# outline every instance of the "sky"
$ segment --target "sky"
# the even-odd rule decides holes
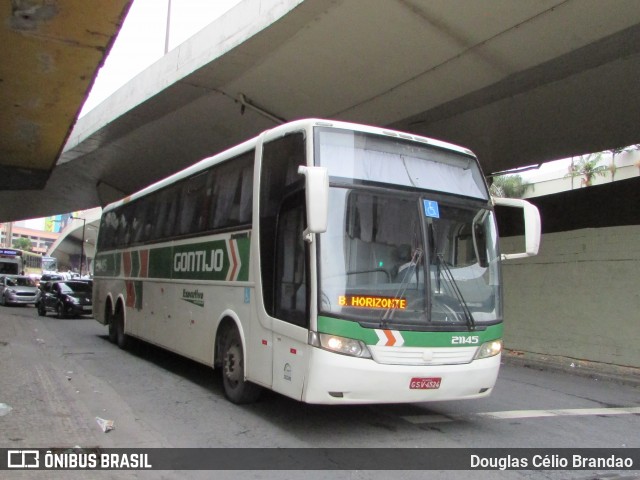
[[[167,30],[167,14],[170,6],[170,16],[168,51],[172,50],[198,32],[239,3],[242,0],[134,0],[115,41],[103,66],[99,71],[91,91],[83,107],[80,116],[84,115],[103,101],[132,78],[164,56]],[[44,230],[44,218],[24,220],[23,227]]]
[[[185,41],[240,2],[242,0],[134,0],[132,5],[104,65],[100,70],[80,116],[91,110],[136,75],[164,56],[167,31],[167,15],[170,5],[169,39],[168,46],[170,51]]]

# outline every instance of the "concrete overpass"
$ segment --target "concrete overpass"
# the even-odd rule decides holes
[[[131,0],[118,0],[106,2],[23,0],[4,0],[0,12],[0,42],[3,46],[0,55],[0,183],[5,211],[13,211],[8,215],[0,215],[1,221],[34,217],[23,199],[29,198],[38,203],[46,203],[45,187],[95,76],[128,10]],[[16,191],[25,189],[35,191],[27,195]]]
[[[38,149],[14,129],[9,131],[10,145],[3,140],[3,189],[0,193],[0,222],[93,207],[126,195],[197,160],[239,142],[283,120],[317,116],[390,126],[462,144],[476,151],[486,171],[490,172],[638,142],[637,120],[640,109],[637,81],[640,76],[640,10],[636,0],[541,0],[517,2],[497,0],[479,2],[421,0],[246,0],[138,76],[97,108],[78,121],[54,169],[50,169],[60,150],[52,142],[47,149]],[[41,102],[34,110],[66,132],[81,104],[89,81],[72,86],[75,95],[60,99],[66,111],[50,109]],[[68,62],[59,68],[69,82],[75,76],[71,52],[60,53]],[[38,84],[21,90],[26,100],[36,101],[46,85]],[[113,24],[127,3],[122,0],[112,7],[107,22]],[[99,22],[97,13],[80,22],[91,32]],[[96,55],[93,67],[102,59]]]

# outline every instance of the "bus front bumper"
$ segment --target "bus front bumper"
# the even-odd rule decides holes
[[[466,364],[450,365],[415,366],[379,364],[370,359],[362,359],[333,353],[317,348],[310,348],[309,368],[302,400],[309,403],[326,404],[416,403],[423,402],[480,398],[490,394],[496,382],[501,360],[501,355],[474,361]]]

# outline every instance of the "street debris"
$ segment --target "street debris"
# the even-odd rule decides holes
[[[1,417],[8,414],[12,409],[12,407],[6,404],[2,403],[0,403],[0,417]]]
[[[114,421],[112,420],[107,420],[99,417],[95,417],[98,424],[105,433],[109,431],[114,429]]]

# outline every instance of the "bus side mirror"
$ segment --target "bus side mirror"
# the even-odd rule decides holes
[[[326,231],[328,222],[328,196],[329,190],[328,171],[326,167],[310,166],[299,166],[298,173],[305,176],[306,222],[307,220],[307,227],[304,232],[304,239],[310,242],[312,233],[321,233]]]
[[[493,197],[494,205],[511,207],[523,209],[525,230],[525,253],[503,254],[501,260],[506,260],[524,258],[537,255],[539,249],[541,233],[541,224],[539,211],[536,206],[524,200],[507,198]]]

